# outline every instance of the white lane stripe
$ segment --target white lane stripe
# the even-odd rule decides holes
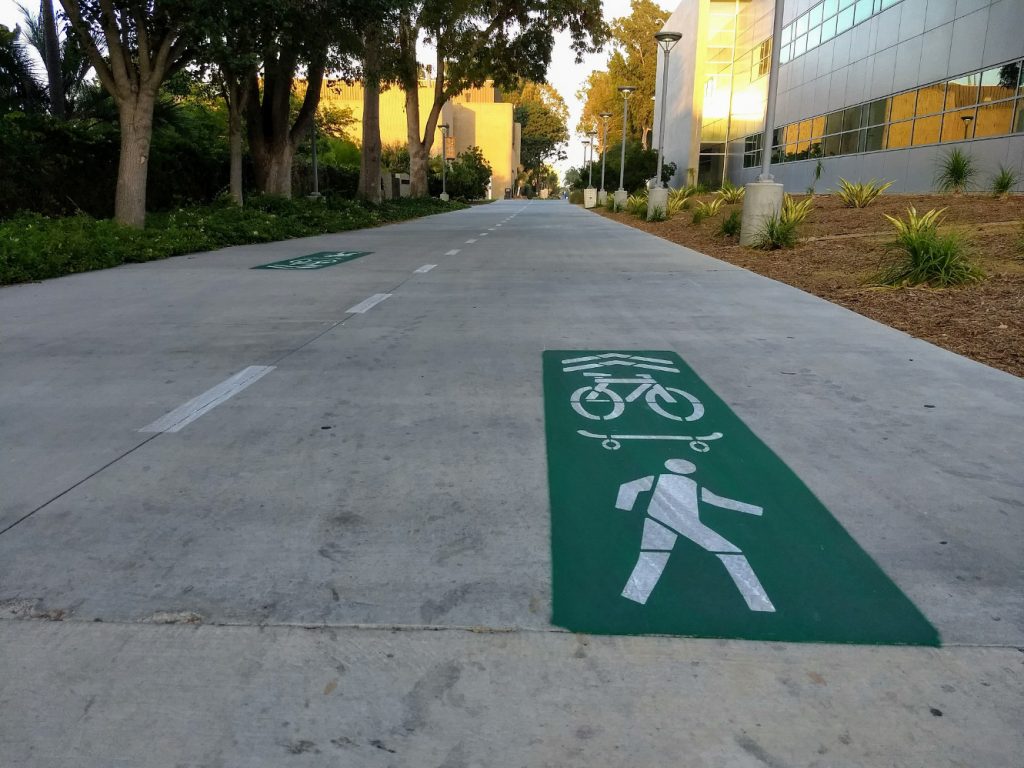
[[[470,239],[465,242],[468,244],[472,244],[477,242],[477,240],[475,239]]]
[[[485,237],[489,235],[489,232],[484,232],[479,234],[480,237]]]
[[[177,432],[210,410],[244,389],[273,370],[276,366],[250,366],[168,413],[164,416],[138,431],[142,433],[172,433]]]
[[[452,256],[457,255],[460,251],[460,249],[453,249],[443,254],[447,256]]]
[[[383,293],[377,293],[345,311],[349,313],[364,313],[378,304],[391,297],[393,294]]]
[[[415,270],[415,273],[420,274],[424,274],[430,271],[438,265],[435,264],[426,264]]]

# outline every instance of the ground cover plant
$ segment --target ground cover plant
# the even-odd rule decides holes
[[[331,197],[316,201],[270,197],[251,197],[244,209],[226,201],[210,206],[195,206],[161,214],[150,214],[145,231],[124,227],[109,220],[97,220],[85,215],[50,219],[34,213],[0,222],[0,285],[38,280],[136,262],[143,262],[234,245],[257,243],[357,229],[463,208],[463,204],[426,198],[391,201],[376,205]]]
[[[707,201],[697,201],[692,218],[692,224],[700,224],[704,219],[714,217],[720,210],[724,202],[723,197],[716,197]]]
[[[990,188],[994,197],[1005,197],[1010,194],[1017,185],[1019,181],[1019,174],[1011,169],[1008,169],[1000,165],[999,170],[992,179]]]
[[[946,287],[962,285],[982,280],[985,276],[983,271],[967,258],[967,242],[963,234],[958,232],[939,232],[944,210],[934,209],[919,215],[914,207],[909,207],[905,218],[886,216],[896,230],[896,238],[889,246],[893,257],[890,264],[877,275],[875,282],[881,285],[896,286],[913,286],[925,284],[935,287]]]
[[[864,208],[868,206],[894,183],[892,181],[884,183],[873,179],[867,182],[850,182],[840,177],[837,194],[846,206],[853,208]]]
[[[745,187],[737,187],[726,181],[716,193],[726,204],[735,204],[741,202],[745,194]]]
[[[939,191],[945,193],[961,194],[970,188],[978,174],[978,168],[972,156],[958,148],[954,148],[942,157],[939,162],[936,178],[936,185]]]
[[[730,213],[728,217],[721,222],[717,231],[718,235],[724,237],[738,237],[741,230],[741,211],[735,210]]]
[[[798,240],[794,248],[767,251],[753,250],[718,234],[717,228],[692,226],[689,217],[651,224],[620,214],[605,214],[615,220],[799,288],[939,346],[1022,377],[1024,372],[1024,194],[995,199],[989,195],[942,196],[934,194],[883,194],[865,209],[848,208],[835,194],[816,194],[813,213],[800,227]],[[945,224],[967,233],[972,259],[987,275],[985,280],[951,288],[912,287],[878,288],[870,282],[893,255],[888,249],[895,230],[882,214],[905,218],[909,206],[920,212],[945,207]]]

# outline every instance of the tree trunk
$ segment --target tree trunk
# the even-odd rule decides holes
[[[149,152],[152,136],[155,94],[143,92],[122,100],[119,108],[120,126],[120,156],[115,201],[115,220],[122,225],[140,229],[144,227],[146,215],[146,194]]]
[[[230,104],[229,109],[229,136],[230,158],[230,195],[238,206],[244,205],[243,188],[243,172],[242,163],[243,159],[242,138],[242,116],[236,104]]]
[[[364,53],[363,60],[364,82],[362,128],[362,140],[358,189],[358,196],[370,202],[379,204],[381,200],[381,162],[382,144],[380,130],[380,105],[379,38],[376,30],[370,30],[364,37]]]
[[[44,41],[44,64],[47,72],[50,107],[51,114],[58,119],[64,119],[66,115],[66,106],[59,40],[52,0],[42,0],[40,10],[42,18]]]
[[[271,147],[257,177],[257,185],[263,193],[289,198],[292,196],[292,165],[295,149],[288,141]]]
[[[644,150],[650,150],[649,139],[652,129],[648,127],[644,127],[642,130],[641,145]]]
[[[358,193],[360,197],[374,203],[381,203],[381,160],[382,144],[380,130],[380,84],[368,78],[364,86],[363,107],[361,160]]]
[[[415,88],[406,84],[405,94],[408,148],[410,160],[410,197],[425,197],[429,195],[428,174],[429,170],[428,153],[427,148],[420,137],[420,127],[419,90],[417,81]]]

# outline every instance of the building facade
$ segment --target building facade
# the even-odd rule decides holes
[[[521,126],[513,120],[513,105],[502,101],[500,91],[492,86],[466,90],[448,102],[442,109],[439,124],[447,123],[450,128],[446,155],[451,159],[471,146],[478,146],[492,169],[491,199],[501,199],[506,188],[514,188],[520,168]],[[380,94],[380,127],[382,144],[407,144],[407,128],[404,90],[391,87]],[[360,126],[362,122],[363,106],[363,87],[360,83],[348,84],[342,81],[332,81],[324,85],[321,102],[325,106],[348,108]],[[434,81],[420,82],[418,94],[422,133],[434,98]],[[439,156],[442,146],[442,133],[436,130],[431,152]]]
[[[1024,0],[779,0],[785,2],[771,172],[790,191],[835,188],[840,177],[852,180],[884,179],[894,181],[893,191],[915,192],[932,189],[938,160],[953,147],[961,147],[978,162],[983,178],[994,174],[1001,166],[1024,172]],[[740,185],[755,180],[760,171],[764,114],[771,57],[774,4],[771,0],[683,0],[664,26],[684,36],[670,55],[667,94],[660,90],[662,58],[659,63],[656,121],[666,97],[665,156],[679,166],[674,185],[700,181],[717,187],[724,179]]]

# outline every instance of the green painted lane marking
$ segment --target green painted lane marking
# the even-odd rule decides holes
[[[621,351],[545,351],[544,388],[552,525],[553,623],[573,631],[603,634],[654,634],[838,643],[939,645],[937,630],[841,526],[807,487],[715,394],[674,352]]]
[[[336,252],[320,252],[257,266],[252,269],[299,270],[308,270],[319,269],[353,260],[371,253],[358,251],[340,251]]]

